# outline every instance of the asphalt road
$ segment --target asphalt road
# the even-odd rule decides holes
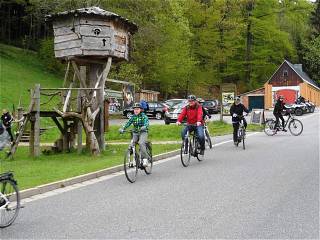
[[[186,238],[273,239],[319,239],[319,112],[302,118],[304,125],[304,133],[296,138],[288,133],[280,133],[270,138],[261,132],[247,137],[247,149],[237,148],[229,141],[224,141],[231,136],[219,138],[220,143],[211,150],[206,152],[206,158],[202,163],[193,158],[189,167],[183,168],[178,157],[163,161],[155,165],[153,175],[147,176],[141,172],[135,184],[128,183],[122,173],[104,180],[40,199],[31,199],[21,211],[20,215],[12,226],[0,231],[0,238],[27,238],[31,239],[48,238],[76,238],[80,239],[117,238]]]

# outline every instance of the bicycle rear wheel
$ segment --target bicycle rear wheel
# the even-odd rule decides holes
[[[149,157],[148,158],[148,165],[145,167],[144,168],[145,173],[148,175],[152,173],[153,162],[152,155],[152,148],[150,144],[151,143],[147,143],[147,152]]]
[[[181,148],[181,153],[180,153],[182,165],[185,167],[189,167],[188,166],[190,162],[192,148],[191,150],[191,143],[187,137],[183,142]]]
[[[212,147],[212,143],[209,132],[206,130],[205,131],[205,135],[206,139],[205,139],[208,144],[209,148],[212,149],[213,145]]]
[[[124,160],[124,167],[125,175],[128,181],[132,183],[134,183],[136,180],[138,169],[138,161],[139,157],[137,153],[134,155],[131,149],[128,149],[125,155]]]
[[[271,136],[275,135],[276,133],[275,121],[273,120],[267,120],[265,123],[264,131],[266,135]]]
[[[296,119],[292,119],[294,120],[291,120],[288,127],[291,134],[295,136],[297,136],[301,134],[303,130],[303,125],[301,121]]]
[[[0,228],[4,228],[9,226],[13,223],[17,216],[20,208],[20,198],[19,191],[17,186],[13,181],[8,179],[9,180],[2,180],[0,183]]]
[[[203,161],[204,159],[204,155],[202,155],[198,152],[200,149],[200,144],[198,140],[199,139],[195,139],[195,144],[194,144],[196,151],[195,150],[196,154],[196,159],[197,157],[198,161]]]

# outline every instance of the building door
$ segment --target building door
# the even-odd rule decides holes
[[[249,103],[249,110],[251,111],[253,109],[264,109],[264,96],[250,96],[248,97]]]
[[[277,96],[281,96],[280,95],[284,96],[284,101],[285,103],[289,103],[290,104],[295,103],[296,100],[298,96],[298,92],[296,90],[288,89],[281,89],[283,90],[278,90],[276,93]]]

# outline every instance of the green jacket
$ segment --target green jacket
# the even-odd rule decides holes
[[[149,126],[149,122],[148,117],[144,114],[146,113],[141,112],[141,113],[137,115],[133,115],[129,120],[123,127],[123,129],[124,129],[128,128],[132,123],[134,127],[135,132],[136,131],[138,131],[142,128],[141,127],[145,126],[147,131]]]

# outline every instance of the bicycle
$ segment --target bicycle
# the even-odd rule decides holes
[[[134,130],[131,130],[123,132],[130,132],[131,136],[131,141],[125,154],[124,161],[124,167],[125,175],[127,179],[130,183],[134,183],[135,182],[137,177],[138,169],[144,170],[147,175],[151,174],[152,172],[153,163],[152,152],[152,146],[150,141],[146,142],[146,147],[148,156],[147,161],[148,159],[148,164],[147,166],[143,166],[141,155],[141,151],[137,152],[137,147],[138,143],[133,141],[133,136]]]
[[[196,135],[194,131],[191,131],[191,132],[188,130],[184,139],[182,143],[180,155],[182,164],[184,167],[188,167],[190,162],[191,156],[195,157],[199,160],[197,161],[201,161],[204,159],[204,155],[200,155],[200,144]],[[185,124],[184,126],[192,126],[196,127],[196,125],[189,125]]]
[[[303,130],[303,126],[302,122],[294,117],[291,113],[292,112],[287,112],[288,117],[285,123],[284,127],[279,126],[280,120],[277,127],[276,125],[276,121],[273,119],[266,119],[264,131],[266,135],[271,136],[275,135],[279,130],[284,130],[288,125],[288,128],[291,134],[295,136],[299,136],[302,132]]]
[[[239,123],[239,127],[237,133],[237,140],[236,144],[237,148],[239,144],[242,140],[242,144],[244,151],[245,149],[245,143],[246,133],[246,129],[243,122],[244,116],[239,116],[240,120]]]
[[[10,226],[14,221],[18,215],[20,207],[20,196],[19,191],[17,185],[17,181],[15,180],[12,172],[8,172],[0,174],[0,228],[4,228]]]

